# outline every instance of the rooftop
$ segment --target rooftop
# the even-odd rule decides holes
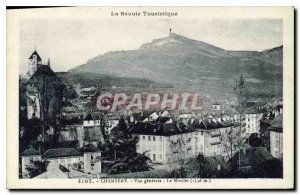
[[[39,61],[42,60],[40,56],[39,55],[36,50],[30,55],[29,59],[33,59],[33,56],[36,55],[37,57],[38,62]]]
[[[50,149],[45,152],[44,155],[45,158],[56,158],[60,157],[77,156],[81,156],[82,154],[81,152],[74,148],[58,148],[54,149]]]
[[[81,150],[83,152],[95,152],[99,150],[96,148],[97,147],[92,144],[88,144],[84,146]]]
[[[21,156],[32,156],[41,155],[41,153],[35,149],[31,146],[31,147],[22,152]]]
[[[153,122],[138,122],[130,129],[130,133],[134,134],[145,135],[153,135],[168,136],[186,133],[187,133],[195,131],[190,127],[181,122],[177,123],[166,123],[162,124]]]
[[[272,131],[281,132],[283,131],[282,120],[282,116],[280,113],[279,115],[274,118],[274,119],[270,124],[269,130]]]

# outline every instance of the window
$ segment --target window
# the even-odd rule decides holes
[[[151,137],[149,135],[148,137],[148,141],[151,141]]]
[[[91,155],[91,160],[95,159],[94,158],[94,155],[92,153]]]
[[[156,155],[154,153],[153,155],[153,161],[157,160],[156,159]]]
[[[143,136],[143,140],[145,140],[145,136]]]
[[[153,136],[153,141],[156,141],[155,136]]]

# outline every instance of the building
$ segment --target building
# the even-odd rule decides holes
[[[126,119],[128,120],[128,124],[133,125],[131,124],[136,124],[138,122],[148,122],[146,121],[150,122],[155,121],[159,116],[159,114],[157,112],[153,111],[142,111],[137,113],[133,113]],[[168,116],[168,113],[166,112],[162,112],[163,116]]]
[[[263,115],[257,111],[257,110],[253,108],[250,108],[245,111],[245,121],[246,127],[245,125],[246,130],[246,134],[248,137],[253,133],[259,133],[260,127],[260,120],[261,120]]]
[[[263,117],[260,121],[260,138],[262,142],[262,146],[266,148],[270,153],[270,133],[269,128],[271,124],[272,120],[273,121],[275,117],[275,115],[270,112],[264,116]]]
[[[83,171],[86,173],[91,174],[100,174],[101,172],[101,152],[93,145],[92,144],[88,144],[82,148],[83,155],[84,167]]]
[[[190,127],[186,125],[181,122],[166,123],[150,122],[138,122],[128,131],[132,134],[138,137],[139,141],[137,145],[137,153],[145,153],[154,162],[159,162],[164,163],[173,162],[194,156],[193,145],[194,130]]]
[[[281,105],[275,105],[277,106],[273,106],[268,112],[264,114],[262,119],[260,121],[260,137],[262,141],[262,146],[266,147],[269,152],[271,152],[271,138],[270,136],[271,132],[272,132],[273,136],[276,131],[277,132],[275,127],[274,124],[276,116],[278,121],[278,116],[282,115],[283,106]],[[273,130],[272,127],[270,132],[270,127],[273,123]],[[272,138],[273,141],[274,135]],[[274,150],[274,147],[273,148]]]
[[[27,173],[27,168],[33,166],[34,166],[34,162],[43,160],[42,159],[42,156],[40,152],[36,150],[31,146],[31,147],[27,149],[23,152],[22,152],[20,156],[21,158],[22,176],[23,178],[26,177]]]
[[[221,106],[218,102],[214,102],[212,105],[211,109],[214,110],[221,110]]]
[[[50,66],[50,59],[47,64],[42,64],[42,59],[35,50],[29,58],[29,78],[26,84],[27,108],[27,115],[28,119],[39,118],[43,115],[47,114],[49,116],[56,116],[55,112],[60,108],[62,108],[63,98],[63,92],[66,87],[63,83],[53,71]],[[48,111],[51,113],[41,113],[41,107],[48,107],[43,110]]]
[[[94,114],[88,113],[84,119],[83,122],[83,141],[84,145],[92,143],[90,144],[92,144],[96,146],[101,142],[103,145],[105,141],[104,138],[104,123],[101,123],[101,119],[102,120],[98,114]]]
[[[42,59],[39,55],[36,50],[30,55],[29,60],[29,70],[28,72],[29,76],[32,76],[39,66],[40,67],[42,64]]]
[[[139,137],[139,141],[137,145],[137,152],[140,153],[146,152],[146,154],[152,161],[156,162],[167,163],[171,161],[193,157],[202,154],[205,156],[217,156],[219,155],[228,158],[229,153],[227,139],[226,135],[230,132],[236,133],[240,131],[242,132],[236,136],[241,140],[244,138],[244,127],[240,127],[238,122],[235,121],[233,117],[224,114],[218,117],[216,116],[206,116],[198,118],[190,118],[187,123],[185,120],[177,122],[170,121],[169,123],[170,117],[159,117],[154,121],[138,122],[130,128],[130,133]],[[232,148],[232,153],[237,152],[234,145]]]
[[[57,148],[55,149],[50,149],[46,151],[43,155],[43,159],[49,161],[49,166],[57,166],[61,165],[67,168],[74,163],[83,162],[83,157],[81,152],[74,148]]]
[[[282,159],[283,157],[283,133],[282,118],[282,114],[278,114],[270,124],[270,126],[268,129],[270,132],[270,151],[272,155],[276,158]]]
[[[209,116],[191,120],[189,122],[190,126],[194,128],[196,132],[194,139],[195,139],[195,148],[196,154],[202,153],[205,156],[213,156],[220,155],[225,157],[229,155],[228,147],[230,147],[230,142],[226,139],[229,139],[228,134],[230,132],[234,133],[240,131],[242,132],[238,135],[240,139],[243,139],[243,128],[240,129],[239,124],[227,115],[221,115],[223,116],[215,117]],[[232,150],[233,154],[235,152],[235,148],[233,146]]]
[[[82,164],[83,166],[83,171],[88,174],[100,174],[101,172],[101,158],[97,157],[101,157],[101,153],[96,147],[91,144],[87,144],[89,145],[84,146],[80,151],[74,148],[62,148],[50,149],[45,152],[43,156],[43,159],[49,161],[49,167],[59,167],[63,166],[66,169],[70,170],[73,165],[76,164]]]
[[[99,121],[99,125],[97,126],[100,126],[100,120],[97,120],[95,121],[91,113],[88,113],[84,119],[83,122],[83,126],[86,127],[94,127],[96,123],[98,123]]]

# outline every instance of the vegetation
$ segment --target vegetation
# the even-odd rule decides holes
[[[139,172],[129,173],[117,174],[113,175],[109,175],[110,178],[170,178],[170,174],[167,170],[163,169],[164,170],[155,170]]]
[[[148,164],[151,162],[150,158],[145,155],[145,153],[140,154],[136,152],[136,145],[138,141],[138,138],[129,134],[127,126],[123,117],[121,117],[119,121],[118,127],[114,129],[111,133],[111,138],[107,145],[103,147],[107,150],[103,152],[104,159],[108,160],[112,163],[108,163],[109,168],[108,173],[111,174],[115,174],[133,172],[148,171],[153,168]]]
[[[75,73],[67,72],[69,73],[59,74],[59,77],[66,83],[70,85],[75,85],[79,84],[83,86],[87,84],[90,86],[92,85],[96,86],[100,88],[111,87],[125,87],[146,88],[170,88],[174,87],[170,84],[162,83],[155,82],[144,78],[123,77],[119,77],[110,75],[106,75],[94,73]]]
[[[183,166],[186,160],[186,153],[187,151],[186,146],[186,142],[182,139],[178,138],[180,139],[174,140],[169,140],[169,152],[167,155],[167,163],[170,169],[170,172],[174,177],[179,178],[184,177],[185,175],[183,168]],[[175,163],[180,167],[173,167],[173,164]]]
[[[43,173],[47,171],[48,162],[46,161],[35,161],[31,163],[26,167],[26,171],[28,171],[23,175],[28,178],[32,178]]]

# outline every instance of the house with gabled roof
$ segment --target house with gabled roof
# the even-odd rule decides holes
[[[21,159],[22,173],[22,177],[26,177],[24,176],[27,175],[27,168],[31,166],[37,161],[41,161],[42,159],[42,154],[37,150],[32,147],[34,146],[29,146],[31,147],[27,149],[20,154]]]

